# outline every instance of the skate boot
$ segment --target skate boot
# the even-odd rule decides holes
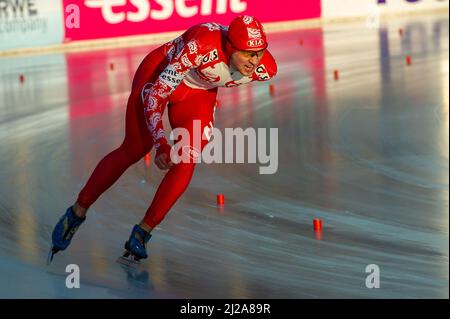
[[[49,254],[47,262],[49,264],[52,260],[54,255],[59,251],[64,250],[68,247],[70,243],[72,238],[80,225],[85,221],[86,217],[82,218],[78,217],[73,211],[72,207],[69,207],[64,214],[60,219],[56,225],[52,233],[52,245]]]
[[[146,259],[148,256],[146,250],[146,245],[149,240],[152,236],[151,234],[147,232],[138,225],[135,225],[130,236],[128,241],[125,244],[125,248],[126,250],[121,258],[127,258],[130,260],[134,259],[134,262],[138,262],[142,259]]]

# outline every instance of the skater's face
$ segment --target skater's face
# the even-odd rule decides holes
[[[251,76],[256,68],[260,62],[265,50],[261,50],[257,51],[237,51],[233,53],[231,57],[231,61],[236,68],[242,75],[247,76]]]

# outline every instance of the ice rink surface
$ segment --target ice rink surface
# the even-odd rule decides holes
[[[133,271],[116,263],[133,225],[142,218],[163,175],[153,164],[149,168],[143,160],[134,165],[94,204],[68,250],[58,254],[50,267],[45,264],[53,225],[74,200],[99,160],[121,143],[124,133],[124,113],[133,75],[142,58],[156,46],[146,46],[89,52],[6,58],[0,59],[0,298],[449,298],[449,20],[447,15],[399,17],[381,22],[378,28],[361,21],[310,29],[269,34],[270,50],[278,62],[278,76],[270,82],[219,90],[220,106],[216,112],[216,127],[222,131],[226,128],[278,128],[278,171],[271,175],[258,174],[261,164],[199,164],[186,192],[155,231],[148,247],[150,258],[144,261],[141,271]],[[67,289],[65,283],[69,263],[80,267],[81,289]],[[376,264],[380,271],[380,288],[366,288],[366,266]],[[315,233],[312,228],[313,218],[323,219],[323,233]],[[215,205],[218,192],[225,194],[225,207],[221,210]],[[333,70],[339,70],[339,81],[334,81]],[[405,59],[409,54],[413,63],[408,66]],[[274,95],[269,94],[269,84],[274,85]],[[24,83],[19,82],[19,74],[24,74]]]

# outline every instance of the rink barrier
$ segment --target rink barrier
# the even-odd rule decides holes
[[[172,0],[147,0],[123,1],[62,0],[64,5],[65,37],[71,41],[90,40],[149,34],[155,34],[187,29],[191,26],[207,22],[214,22],[224,25],[228,25],[232,19],[239,15],[251,14],[264,23],[321,18],[321,0],[282,0],[275,3],[271,0],[204,0],[200,1]]]
[[[64,32],[61,19],[63,15],[63,11],[62,2],[53,0],[32,0],[18,2],[4,1],[0,6],[0,51],[7,50],[11,52],[19,50],[25,46],[30,47],[40,47],[61,44],[64,37]]]
[[[4,51],[0,51],[0,57],[24,55],[34,55],[49,54],[67,52],[78,52],[107,49],[112,48],[118,48],[133,47],[147,45],[155,45],[164,43],[182,34],[186,30],[180,30],[178,31],[153,34],[121,37],[91,40],[83,40],[53,45],[49,46],[26,48]],[[303,20],[283,22],[264,23],[264,27],[267,33],[288,31],[305,28],[320,27],[321,23],[320,19],[311,19],[309,20]]]
[[[52,45],[37,47],[24,48],[2,51],[0,51],[0,57],[39,55],[47,54],[101,50],[113,48],[118,48],[133,47],[147,45],[156,45],[164,43],[180,35],[184,30],[168,32],[163,33],[121,37],[91,40],[83,40]],[[267,33],[272,33],[314,28],[332,24],[355,23],[366,20],[368,16],[353,16],[351,17],[343,17],[323,18],[278,22],[264,23],[264,27]],[[397,17],[420,16],[433,14],[448,13],[448,7],[446,8],[437,8],[420,11],[387,12],[379,15],[382,20],[390,18]]]

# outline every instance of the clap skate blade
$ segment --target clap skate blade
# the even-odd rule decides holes
[[[117,261],[118,263],[133,267],[136,267],[140,265],[141,263],[139,258],[130,252],[131,251],[126,250],[123,254],[123,255],[118,258]]]

